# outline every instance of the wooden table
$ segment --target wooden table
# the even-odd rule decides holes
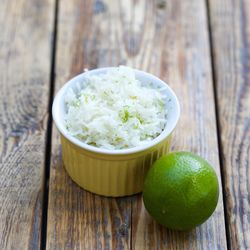
[[[250,65],[250,1],[246,0],[180,0],[158,1],[128,0],[124,1],[106,0],[89,1],[85,0],[0,0],[0,82],[1,86],[0,117],[0,249],[160,249],[250,249]],[[72,182],[64,170],[61,158],[61,150],[58,132],[52,123],[51,112],[51,103],[56,92],[67,80],[85,69],[116,65],[124,64],[153,73],[169,83],[180,99],[182,112],[180,121],[173,140],[173,150],[186,150],[194,152],[206,158],[214,166],[220,180],[220,197],[216,211],[206,223],[189,232],[180,232],[168,230],[158,225],[146,212],[140,195],[123,198],[104,198],[85,191]]]

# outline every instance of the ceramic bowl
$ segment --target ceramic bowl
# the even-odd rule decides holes
[[[68,81],[59,91],[56,95],[53,103],[52,112],[54,121],[61,135],[62,151],[62,156],[65,168],[71,178],[81,187],[89,191],[100,195],[117,197],[131,195],[142,191],[144,179],[147,172],[155,160],[164,155],[169,151],[171,136],[177,124],[180,114],[180,107],[178,99],[172,89],[164,82],[151,74],[138,70],[134,69],[136,78],[141,81],[144,85],[151,85],[156,88],[158,88],[167,96],[165,106],[167,110],[167,123],[165,128],[160,135],[145,145],[132,148],[116,150],[101,149],[87,144],[72,136],[68,132],[65,126],[65,120],[64,120],[66,109],[64,98],[68,89],[71,88],[76,92],[87,84],[85,80],[87,76],[101,74],[113,68],[100,68],[83,73]]]

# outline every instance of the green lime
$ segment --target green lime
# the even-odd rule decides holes
[[[193,228],[207,220],[211,215],[215,209],[218,201],[219,191],[218,180],[215,172],[208,162],[198,156],[188,152],[174,152],[162,157],[153,164],[146,177],[143,190],[143,200],[146,209],[153,218],[159,223],[171,229],[186,230]]]

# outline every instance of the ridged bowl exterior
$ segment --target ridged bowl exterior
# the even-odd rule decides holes
[[[142,191],[144,179],[147,172],[154,161],[169,151],[171,136],[170,134],[169,136],[158,144],[144,151],[141,151],[136,153],[120,155],[111,155],[92,152],[84,149],[76,145],[71,142],[61,134],[62,150],[62,155],[65,168],[72,179],[81,187],[89,191],[100,195],[116,197],[130,195],[138,193]]]

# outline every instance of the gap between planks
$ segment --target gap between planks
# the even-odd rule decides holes
[[[55,0],[54,10],[53,31],[52,42],[51,40],[52,46],[51,56],[50,77],[49,93],[48,116],[47,128],[46,139],[45,164],[44,169],[45,174],[44,175],[44,181],[43,204],[42,213],[41,228],[41,239],[40,246],[41,250],[46,249],[47,227],[48,200],[49,190],[50,167],[51,157],[51,153],[52,131],[52,108],[54,93],[55,73],[56,55],[57,39],[58,17],[59,4],[59,0]]]
[[[221,176],[222,191],[223,199],[225,229],[226,235],[227,249],[231,249],[229,238],[230,237],[229,232],[229,230],[227,226],[229,224],[229,220],[227,214],[227,203],[226,199],[225,182],[225,178],[223,170],[222,151],[222,143],[220,134],[219,117],[218,92],[217,94],[216,85],[216,73],[214,60],[213,55],[213,48],[212,31],[211,20],[210,11],[209,0],[206,0],[206,5],[207,25],[209,41],[210,60],[211,64],[212,80],[214,97],[215,109],[215,113],[216,129],[217,133],[218,151],[219,160]]]

